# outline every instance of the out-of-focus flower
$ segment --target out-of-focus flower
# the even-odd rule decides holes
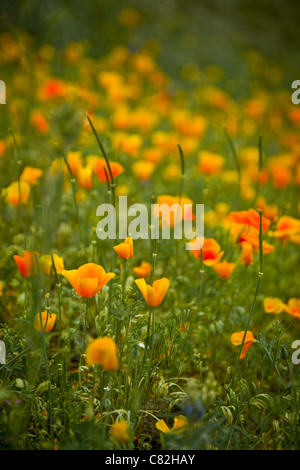
[[[57,98],[63,98],[66,96],[67,90],[67,86],[63,81],[56,79],[51,79],[53,78],[46,80],[46,82],[41,88],[39,93],[42,100],[47,100]]]
[[[151,272],[152,268],[152,265],[146,262],[142,261],[140,265],[141,266],[134,267],[133,270],[136,275],[140,278],[145,278],[149,276]]]
[[[225,163],[225,160],[223,156],[209,151],[203,151],[205,150],[199,152],[198,159],[198,167],[201,173],[205,174],[206,175],[213,175],[219,173],[222,169]]]
[[[115,276],[115,273],[106,273],[103,267],[99,265],[92,263],[88,263],[83,265],[77,269],[69,270],[63,270],[61,274],[68,280],[79,296],[90,298],[95,296],[95,294],[102,290],[104,286]]]
[[[73,175],[73,176],[77,178],[78,176],[79,171],[82,167],[83,166],[82,161],[82,152],[78,151],[69,151],[67,154],[67,160]]]
[[[87,164],[91,167],[93,171],[98,177],[101,182],[106,183],[107,181],[105,171],[106,170],[107,175],[110,182],[111,178],[110,173],[108,167],[104,158],[101,158],[97,156],[91,155],[90,154],[87,158]],[[119,174],[123,173],[124,169],[122,165],[118,162],[110,161],[109,163],[113,178],[117,177]]]
[[[212,266],[218,263],[221,259],[225,251],[221,251],[220,245],[219,245],[215,239],[211,238],[207,239],[206,237],[203,244],[202,249],[196,250],[191,250],[194,256],[198,258],[199,259],[201,259],[201,250],[203,253],[203,263],[208,266]],[[196,239],[191,242],[192,244],[194,243]]]
[[[129,28],[133,28],[138,26],[143,20],[143,19],[140,13],[135,9],[131,7],[128,7],[121,10],[119,16],[119,20],[121,24]]]
[[[174,424],[172,428],[170,429],[167,425],[163,419],[160,420],[156,422],[156,428],[162,432],[165,433],[170,433],[177,434],[186,431],[188,428],[188,421],[184,415],[178,415],[180,416],[174,418]]]
[[[291,169],[281,164],[272,165],[269,171],[271,174],[274,186],[277,188],[281,188],[285,187],[289,185],[292,179],[292,173]]]
[[[243,347],[240,355],[240,359],[243,359],[246,355],[250,347],[253,343],[254,341],[254,337],[252,332],[251,331],[247,331],[245,338]],[[241,331],[239,332],[233,333],[231,336],[231,341],[233,345],[237,346],[242,344],[243,339],[245,331]]]
[[[113,145],[116,150],[120,152],[123,152],[129,155],[133,158],[137,156],[141,148],[143,143],[143,139],[141,135],[139,134],[135,134],[123,133],[119,132],[121,133],[117,133],[113,136]]]
[[[242,250],[241,255],[241,263],[247,266],[247,265],[251,265],[253,262],[253,249],[252,244],[246,241],[245,241],[241,243]]]
[[[191,199],[184,196],[181,197],[180,202],[178,196],[164,195],[159,195],[157,198],[157,204],[154,205],[153,212],[154,217],[160,217],[161,223],[163,228],[168,227],[168,226],[173,227],[175,223],[181,223],[182,220],[193,220],[194,216],[192,210],[192,206],[193,202]],[[176,204],[180,204],[178,208],[176,205],[173,211],[172,206]]]
[[[284,311],[294,317],[300,319],[300,299],[294,298],[293,298],[288,301],[288,305],[284,306]]]
[[[155,164],[149,161],[140,160],[133,163],[132,168],[133,172],[137,178],[143,181],[146,181],[150,179],[155,168]]]
[[[39,133],[43,134],[47,134],[49,131],[49,125],[43,113],[39,110],[35,110],[31,115],[30,119],[33,126],[36,128]]]
[[[130,438],[130,427],[128,421],[124,420],[120,420],[112,425],[110,432],[111,435],[115,442],[119,444],[125,444],[129,442]]]
[[[278,219],[275,231],[270,231],[269,234],[271,236],[283,240],[289,240],[294,241],[300,243],[300,220],[294,218],[289,216],[283,216]]]
[[[120,244],[113,247],[115,251],[118,255],[119,257],[124,259],[128,259],[133,257],[133,241],[131,237],[127,237],[123,243],[120,243]]]
[[[252,209],[247,210],[249,211],[245,211],[231,212],[227,218],[228,222],[231,222],[235,224],[243,225],[247,225],[253,227],[258,230],[259,228],[260,222],[260,218],[259,214],[256,210]],[[270,225],[271,221],[265,217],[263,215],[262,218],[262,230],[264,234],[268,229]]]
[[[221,278],[227,278],[231,275],[234,270],[236,266],[236,264],[234,263],[230,263],[226,261],[224,261],[219,263],[218,263],[213,266],[214,269]]]
[[[268,205],[263,197],[259,197],[257,200],[257,208],[261,209],[266,218],[272,221],[276,220],[278,212],[278,207],[275,205]]]
[[[259,239],[258,232],[250,227],[251,228],[247,231],[243,231],[240,236],[238,241],[240,245],[246,242],[251,244],[254,251],[259,252]],[[263,240],[262,246],[264,255],[271,253],[275,248],[274,246],[269,244]]]
[[[27,278],[28,277],[34,276],[37,272],[37,267],[36,258],[39,254],[35,252],[24,251],[24,257],[22,257],[18,255],[14,255],[14,259],[18,266],[20,272],[22,276]]]
[[[163,277],[161,279],[154,281],[153,286],[146,284],[145,278],[141,278],[134,281],[140,290],[145,300],[149,306],[154,307],[160,305],[164,298],[168,290],[170,283],[167,278]]]
[[[25,167],[20,177],[20,180],[25,182],[29,184],[31,186],[37,184],[39,180],[43,173],[43,171],[41,169],[32,167],[30,166],[26,166],[28,167]]]
[[[264,299],[263,306],[264,304],[264,309],[266,313],[279,314],[284,310],[284,303],[280,300],[282,299],[276,298],[267,297]]]
[[[92,187],[92,168],[88,165],[84,167],[80,167],[78,171],[77,178],[79,187],[83,189],[90,190]]]
[[[87,346],[85,354],[86,354],[86,360],[87,364],[92,365],[100,364],[105,371],[115,370],[118,366],[117,347],[114,340],[109,337],[102,337],[94,340]]]
[[[37,330],[41,331],[43,326],[44,333],[45,332],[49,332],[53,329],[56,319],[56,314],[51,313],[53,314],[46,312],[48,311],[43,311],[41,314],[42,319],[42,323],[41,321],[40,314],[39,313],[35,315],[34,320],[34,326]]]
[[[48,255],[44,255],[39,258],[39,262],[41,270],[45,275],[50,275],[52,267],[52,259],[50,254],[46,254]],[[61,274],[64,269],[64,262],[63,258],[55,254],[53,254],[53,258],[57,274]]]
[[[12,183],[6,188],[2,189],[2,194],[5,200],[5,202],[11,205],[18,206],[20,202],[23,206],[27,204],[31,189],[29,184],[28,183],[24,181],[20,181],[20,182],[17,181]]]

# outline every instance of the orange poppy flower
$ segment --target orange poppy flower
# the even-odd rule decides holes
[[[88,165],[90,165],[93,171],[98,177],[101,182],[106,183],[107,181],[105,171],[106,170],[109,181],[111,180],[110,173],[106,162],[104,158],[99,157],[97,156],[91,155],[87,157],[87,161]],[[113,177],[114,178],[121,174],[124,170],[123,166],[120,163],[111,161],[109,163],[110,167]]]
[[[284,311],[289,314],[296,318],[299,318],[300,320],[300,299],[294,298],[293,298],[288,301],[288,305],[286,306],[284,306]]]
[[[90,190],[92,187],[92,168],[88,165],[84,167],[80,167],[78,170],[77,178],[79,187],[83,189]]]
[[[82,168],[82,153],[79,151],[69,151],[67,155],[67,160],[70,168],[74,177],[78,177],[79,170]]]
[[[242,248],[241,259],[241,263],[245,265],[251,265],[253,262],[253,249],[252,244],[246,241],[245,241],[241,243]]]
[[[38,253],[25,251],[24,253],[24,257],[22,257],[18,255],[14,255],[14,259],[18,266],[20,272],[23,277],[27,278],[33,276],[37,273],[37,267],[35,255],[39,255]]]
[[[37,184],[38,180],[39,180],[43,173],[43,172],[41,169],[28,166],[26,167],[25,167],[20,177],[20,180],[25,182],[29,184],[31,186]]]
[[[56,319],[56,314],[51,314],[46,311],[45,311],[41,313],[42,321],[43,328],[44,332],[49,332],[53,329]],[[34,326],[37,330],[41,331],[41,322],[40,315],[39,313],[35,315],[34,320]]]
[[[153,286],[146,284],[145,278],[141,278],[134,281],[140,290],[145,300],[149,306],[154,307],[160,305],[164,298],[166,294],[170,284],[169,280],[164,277],[160,279],[153,282]]]
[[[229,215],[227,220],[230,222],[238,224],[247,225],[253,227],[258,230],[260,225],[260,218],[259,214],[256,210],[252,209],[247,210],[249,211],[243,211],[231,212]],[[265,217],[263,215],[262,218],[262,230],[264,234],[268,229],[270,225],[271,221]]]
[[[134,273],[139,277],[141,278],[145,278],[149,276],[151,272],[152,268],[151,264],[150,264],[146,262],[142,261],[140,265],[141,266],[135,267],[133,269]]]
[[[213,267],[214,269],[221,278],[227,278],[231,275],[234,270],[236,266],[236,264],[234,263],[230,263],[226,261],[223,261],[223,262],[215,264]]]
[[[219,173],[222,169],[225,163],[225,160],[223,156],[209,151],[200,151],[198,158],[199,164],[199,169],[201,173],[208,175],[213,175]]]
[[[83,265],[77,269],[69,270],[63,270],[62,274],[70,283],[77,293],[79,295],[83,297],[90,298],[95,296],[95,294],[102,290],[104,286],[115,276],[115,273],[106,273],[103,267],[99,265],[92,263],[88,263]]]
[[[99,364],[107,371],[114,370],[118,367],[117,347],[113,339],[109,337],[102,337],[94,340],[88,345],[85,353],[86,355],[86,360],[87,364],[92,365]]]
[[[133,241],[131,237],[127,237],[123,243],[120,243],[120,244],[113,247],[116,252],[120,258],[127,259],[132,258],[133,256]]]
[[[251,331],[247,331],[246,336],[244,342],[243,348],[240,355],[240,359],[243,359],[246,355],[250,347],[253,343],[254,341],[254,337],[252,332]],[[237,332],[232,334],[231,337],[231,341],[233,345],[237,346],[242,344],[243,339],[245,331],[240,331],[242,332]]]
[[[28,199],[30,195],[30,190],[31,190],[30,186],[27,182],[23,181],[17,182],[19,181],[16,181],[12,183],[7,187],[2,190],[2,195],[4,196],[5,202],[11,205],[18,206],[20,202],[21,204],[26,205],[28,201]]]
[[[263,213],[264,213],[266,218],[272,221],[276,220],[278,212],[278,207],[275,205],[268,205],[263,197],[259,197],[257,201],[257,208],[261,209]]]
[[[241,234],[239,239],[239,243],[242,244],[245,242],[247,242],[251,244],[254,251],[259,252],[259,237],[257,231],[251,227],[250,226],[250,230],[246,231],[245,231]],[[263,240],[262,246],[264,255],[268,254],[273,251],[274,251],[275,247],[269,244]]]
[[[283,311],[284,307],[284,303],[280,300],[282,299],[276,298],[267,297],[264,299],[263,306],[264,304],[264,309],[266,313],[279,314]]]
[[[274,237],[277,238],[284,240],[293,239],[293,237],[299,235],[300,233],[300,220],[294,218],[289,216],[283,216],[279,218],[279,219],[276,226],[276,230],[274,231],[270,231],[269,234]]]
[[[196,257],[201,260],[201,251],[203,251],[203,263],[208,266],[212,266],[218,263],[222,257],[224,253],[224,251],[220,251],[221,249],[218,243],[212,238],[208,239],[204,239],[204,241],[202,249],[196,250],[191,250],[195,257]],[[195,242],[196,239],[191,242],[191,243]]]

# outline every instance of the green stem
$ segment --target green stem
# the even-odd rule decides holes
[[[86,341],[87,321],[88,312],[89,304],[89,298],[86,298],[86,307],[84,316],[83,327],[83,334],[82,349],[80,357],[80,360],[78,372],[78,386],[80,389],[81,385],[81,373],[82,361],[83,357],[85,354]]]
[[[259,226],[259,243],[260,265],[260,270],[258,274],[258,277],[256,289],[249,316],[248,317],[241,345],[240,345],[238,357],[237,357],[232,378],[231,383],[231,388],[233,387],[236,373],[240,358],[241,353],[244,346],[244,344],[247,332],[248,331],[253,312],[261,281],[263,274],[263,256],[262,223],[262,212],[260,209],[259,212],[260,219]]]
[[[203,287],[203,283],[204,277],[205,272],[203,268],[203,250],[201,249],[200,267],[200,281],[198,297],[197,304],[197,313],[199,310],[202,298]]]

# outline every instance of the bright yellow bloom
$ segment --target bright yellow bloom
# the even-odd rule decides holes
[[[156,422],[156,428],[162,432],[165,433],[169,433],[171,432],[177,434],[184,431],[188,428],[188,422],[185,416],[181,415],[178,415],[180,416],[174,418],[174,424],[172,429],[169,428],[163,419],[160,420]]]
[[[37,184],[38,180],[39,180],[43,173],[43,172],[41,169],[28,166],[26,167],[25,167],[20,177],[20,180],[25,182],[29,184],[31,186]]]
[[[85,353],[86,355],[86,363],[92,365],[99,364],[107,371],[114,370],[118,367],[117,347],[113,339],[108,337],[102,337],[94,340],[88,345]]]
[[[140,290],[145,300],[149,306],[154,307],[160,305],[166,294],[170,284],[169,280],[164,277],[160,279],[153,282],[153,286],[146,284],[145,278],[141,278],[134,281]]]
[[[26,205],[29,197],[30,195],[30,186],[27,182],[23,181],[17,182],[19,181],[16,181],[12,183],[7,187],[2,190],[2,195],[4,196],[6,203],[10,204],[11,205],[18,206],[20,202],[21,204]]]
[[[269,297],[265,298],[263,304],[264,304],[264,308],[266,313],[279,314],[283,311],[284,307],[284,303],[278,298],[274,298]]]
[[[288,301],[288,305],[286,306],[284,306],[284,311],[294,317],[300,319],[300,299],[294,298],[293,298]]]
[[[134,173],[137,178],[143,181],[150,179],[155,168],[155,166],[153,162],[141,160],[137,160],[132,166],[133,173]]]
[[[133,241],[131,237],[127,237],[124,242],[120,244],[113,247],[116,252],[120,258],[127,259],[132,258],[133,256]]]
[[[125,444],[129,442],[130,436],[129,434],[130,428],[128,421],[124,420],[120,420],[112,425],[110,432],[111,435],[114,440],[119,444]]]
[[[80,167],[78,170],[78,173],[77,178],[79,187],[88,190],[92,188],[92,168],[88,165],[84,167]]]
[[[39,258],[39,262],[41,270],[45,275],[50,275],[52,267],[52,259],[50,254],[46,255],[44,255]],[[53,258],[57,274],[61,274],[64,269],[64,262],[63,258],[55,254],[53,254]]]
[[[106,273],[103,267],[99,265],[92,263],[88,263],[83,265],[77,269],[69,270],[63,270],[61,274],[67,279],[75,290],[76,290],[77,294],[83,297],[90,298],[103,289],[104,285],[115,276],[115,273]]]
[[[46,311],[45,311],[41,313],[42,321],[44,332],[49,332],[53,329],[56,319],[56,314],[51,314]],[[34,326],[37,330],[41,331],[41,322],[40,315],[39,313],[35,315],[34,320]]]

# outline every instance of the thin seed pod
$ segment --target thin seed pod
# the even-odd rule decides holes
[[[87,114],[87,118],[94,134],[100,149],[103,155],[106,162],[111,180],[111,184],[113,199],[113,204],[115,207],[115,190],[114,192],[115,184],[114,179],[110,165],[108,157],[100,139],[89,116]]]
[[[236,168],[239,174],[239,176],[241,172],[240,167],[239,161],[236,150],[234,146],[233,142],[231,138],[227,132],[225,128],[223,128],[223,131],[227,140],[233,157],[235,162]]]

